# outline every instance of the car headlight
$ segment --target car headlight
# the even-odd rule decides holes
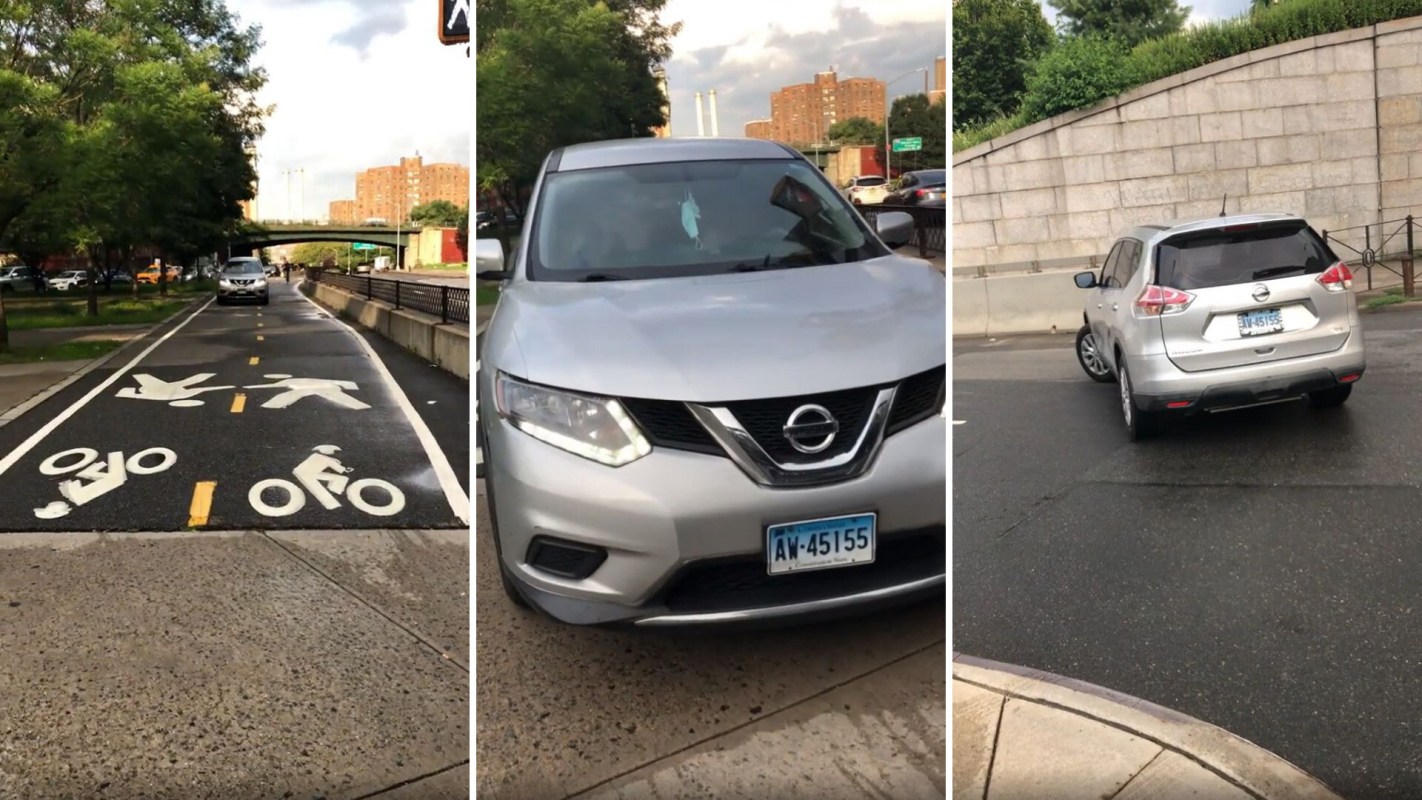
[[[500,373],[495,377],[495,398],[497,411],[518,429],[546,443],[582,457],[615,467],[626,465],[648,454],[651,450],[650,444],[618,400],[577,394],[529,384]]]
[[[253,284],[253,288],[258,289],[266,288],[267,284],[267,281],[263,279],[257,279]]]
[[[220,287],[226,289],[230,289],[234,287],[230,280],[223,278],[225,279],[220,279],[219,283]]]

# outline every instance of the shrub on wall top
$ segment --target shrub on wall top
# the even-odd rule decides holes
[[[1047,61],[1081,40],[1071,40],[1040,60],[1032,76],[1043,75],[1039,93],[1029,79],[1023,111],[1011,118],[994,120],[982,126],[954,133],[954,152],[962,150],[1055,114],[1087,107],[1131,88],[1246,52],[1311,37],[1422,15],[1422,0],[1281,0],[1277,5],[1234,19],[1200,25],[1185,31],[1140,43],[1116,65],[1104,56],[1099,44],[1084,46],[1074,62],[1095,63],[1110,71],[1099,79],[1079,79],[1080,71],[1070,64],[1052,65]],[[1100,89],[1128,77],[1130,81],[1105,94],[1099,94]]]
[[[1068,40],[1042,57],[1033,67],[1027,79],[1027,90],[1023,102],[1022,112],[1029,123],[1075,109],[1085,108],[1121,92],[1139,83],[1135,67],[1125,51],[1112,41],[1093,37],[1081,37]]]

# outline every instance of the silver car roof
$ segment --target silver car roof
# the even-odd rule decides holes
[[[785,146],[769,140],[738,138],[642,138],[592,142],[568,146],[550,154],[549,171],[564,171],[644,164],[676,162],[745,159],[768,159],[791,160],[800,156]]]
[[[1176,234],[1208,230],[1236,225],[1292,220],[1307,223],[1304,219],[1294,214],[1267,212],[1170,220],[1157,224],[1144,224],[1132,226],[1121,232],[1117,238],[1133,238],[1144,242],[1148,242]]]

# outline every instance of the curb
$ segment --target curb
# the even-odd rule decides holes
[[[1300,800],[1342,800],[1321,781],[1277,755],[1223,729],[1184,714],[1104,687],[1054,674],[954,653],[952,665],[953,679],[1011,698],[1058,708],[1132,734],[1180,754],[1258,798],[1296,798]]]

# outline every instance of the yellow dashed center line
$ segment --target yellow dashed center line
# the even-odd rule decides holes
[[[212,481],[196,482],[190,509],[190,519],[188,525],[192,527],[199,527],[207,525],[210,513],[216,482]]]
[[[249,366],[257,366],[260,361],[260,357],[253,356],[249,360]]]
[[[264,341],[264,336],[260,334],[259,333],[256,337],[257,341]]]
[[[264,327],[264,323],[260,322],[258,322],[257,325],[258,328]]]
[[[245,403],[246,397],[244,393],[237,393],[234,398],[231,408],[231,413],[242,413],[245,407]]]

